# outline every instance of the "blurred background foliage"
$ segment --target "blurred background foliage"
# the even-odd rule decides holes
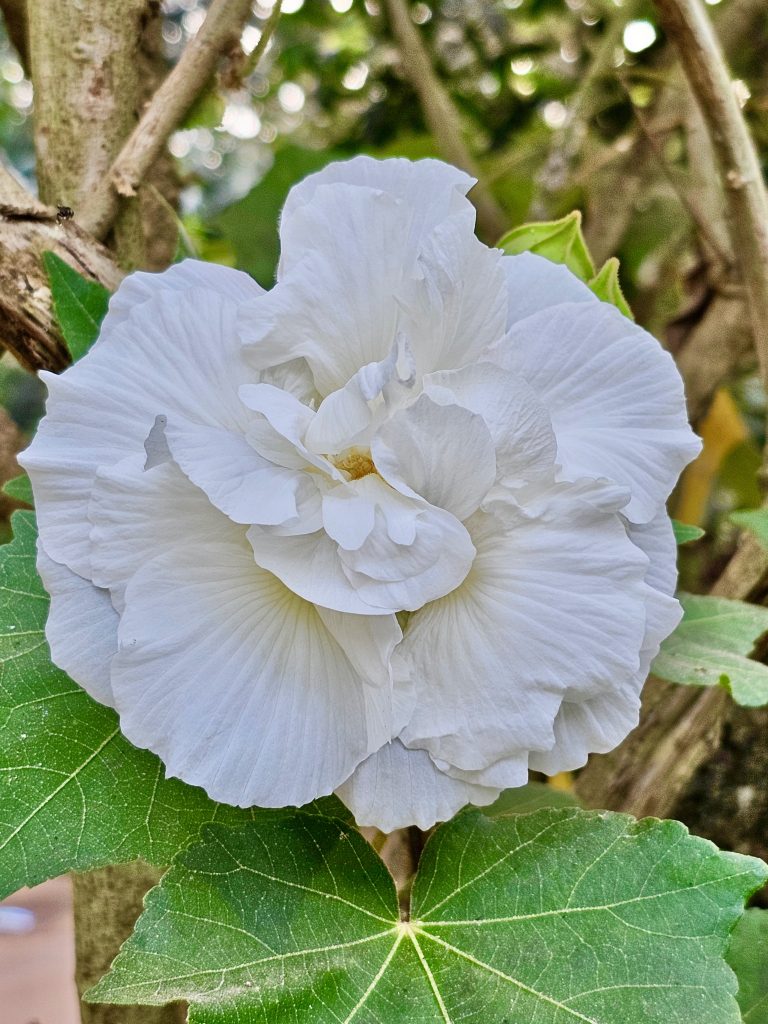
[[[578,207],[583,213],[585,234],[597,265],[613,254],[620,258],[622,286],[639,322],[662,338],[674,354],[682,351],[713,300],[728,287],[721,252],[723,201],[713,190],[707,155],[685,85],[647,0],[418,0],[407,5],[444,91],[459,111],[466,141],[510,228],[527,221],[555,219]],[[214,81],[169,143],[181,183],[178,252],[246,269],[265,287],[272,282],[278,257],[277,222],[283,199],[293,183],[330,160],[362,152],[378,156],[441,156],[440,143],[429,132],[410,77],[405,75],[382,0],[283,0],[280,23],[257,70],[238,81]],[[747,355],[693,413],[707,446],[678,489],[672,511],[681,519],[707,527],[707,537],[684,550],[683,579],[689,589],[703,589],[729,556],[736,535],[729,514],[760,502],[756,476],[764,437],[765,399]],[[710,0],[710,10],[734,71],[736,92],[763,156],[768,161],[768,5],[750,0]],[[22,60],[0,26],[0,145],[21,179],[34,188],[32,132],[35,99]],[[22,438],[33,428],[42,403],[40,386],[6,355],[0,363],[0,401]],[[198,0],[166,0],[163,37],[167,61],[172,64],[204,20],[206,4]],[[253,51],[273,4],[257,0],[241,41],[246,54]]]

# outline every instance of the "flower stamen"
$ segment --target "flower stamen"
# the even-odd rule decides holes
[[[358,446],[354,446],[336,455],[328,456],[329,461],[338,469],[347,474],[350,480],[356,480],[368,475],[378,473],[371,457],[370,450]]]

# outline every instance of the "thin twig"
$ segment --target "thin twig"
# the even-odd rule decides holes
[[[709,215],[701,206],[686,179],[682,172],[678,172],[667,161],[651,126],[645,115],[632,99],[631,92],[623,78],[619,76],[632,107],[635,118],[658,164],[674,191],[681,204],[686,210],[700,235],[722,268],[729,268],[733,262],[731,254],[723,249],[717,236],[711,226]]]
[[[120,196],[134,196],[148,170],[157,158],[170,135],[181,121],[212,76],[219,58],[238,37],[251,11],[251,0],[213,0],[205,20],[195,37],[188,44],[178,63],[157,90],[136,127],[116,158],[109,174],[79,217],[80,224],[101,240],[107,235],[119,208]]]
[[[757,154],[732,87],[732,82],[719,45],[700,0],[655,0],[666,33],[676,48],[683,68],[709,133],[729,211],[728,226],[734,255],[743,283],[753,331],[754,343],[764,385],[768,388],[768,201]]]
[[[445,159],[479,179],[469,196],[476,208],[478,226],[483,235],[494,242],[509,228],[509,219],[482,180],[478,166],[463,138],[459,115],[451,99],[434,71],[429,54],[403,0],[386,0],[391,29],[400,50],[404,71],[418,97],[426,123]]]
[[[261,32],[258,42],[246,61],[243,77],[246,78],[256,70],[275,30],[281,14],[282,0],[276,0],[272,10]]]

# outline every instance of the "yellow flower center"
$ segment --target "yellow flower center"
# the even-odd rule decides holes
[[[370,450],[355,446],[335,455],[328,456],[330,462],[338,469],[348,475],[349,479],[355,480],[377,472],[376,468],[371,457]]]

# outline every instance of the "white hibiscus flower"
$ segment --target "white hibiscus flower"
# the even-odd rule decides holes
[[[336,790],[363,825],[427,827],[468,803],[487,804],[504,788],[524,784],[529,767],[550,773],[583,765],[589,751],[609,751],[634,727],[641,685],[660,642],[678,622],[674,542],[664,503],[681,470],[700,448],[686,421],[682,384],[672,361],[653,338],[596,297],[566,269],[530,254],[509,257],[476,241],[467,175],[436,161],[358,159],[332,165],[293,188],[283,212],[278,283],[268,293],[237,271],[187,260],[160,275],[134,274],[119,287],[93,351],[60,377],[47,374],[48,412],[22,462],[32,478],[40,530],[40,571],[53,600],[47,630],[54,660],[98,700],[117,709],[125,736],[162,757],[170,774],[205,788],[214,799],[237,805],[296,806]]]

